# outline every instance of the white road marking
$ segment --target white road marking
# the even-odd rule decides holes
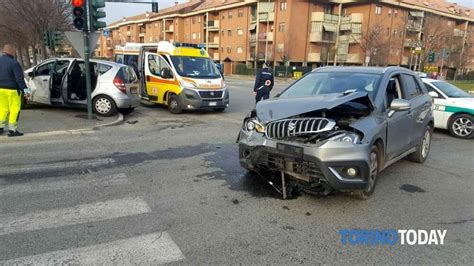
[[[20,174],[32,172],[50,171],[52,170],[69,168],[82,167],[80,168],[95,167],[113,163],[116,161],[111,158],[106,158],[102,159],[96,159],[88,160],[72,161],[60,162],[44,163],[28,167],[20,166],[16,165],[4,167],[0,167],[0,177],[3,175]],[[18,166],[20,168],[14,168]]]
[[[152,212],[150,208],[146,202],[140,198],[130,198],[120,199],[88,204],[79,205],[67,208],[49,210],[17,215],[8,215],[6,214],[0,215],[0,236],[10,234],[36,230],[66,226],[106,220],[122,217],[135,215]]]
[[[83,178],[75,180],[70,180],[48,181],[40,179],[36,180],[26,183],[9,185],[7,184],[4,185],[0,184],[0,196],[17,195],[22,194],[35,193],[55,191],[62,190],[68,190],[81,188],[95,186],[115,186],[127,184],[131,184],[124,173],[119,174],[111,175],[110,176],[85,179]]]
[[[185,258],[182,252],[172,239],[168,233],[164,232],[140,236],[91,246],[56,251],[49,253],[35,255],[4,261],[0,261],[0,265],[149,265],[170,263],[181,260]]]

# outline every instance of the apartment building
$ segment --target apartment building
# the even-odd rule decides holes
[[[157,42],[163,40],[205,44],[209,53],[214,60],[241,63],[253,66],[265,61],[280,65],[287,64],[292,66],[349,65],[402,65],[419,70],[423,62],[426,68],[428,54],[433,51],[437,54],[435,62],[429,62],[431,66],[441,65],[450,68],[474,69],[474,14],[473,10],[440,0],[391,0],[371,1],[337,0],[318,1],[314,0],[193,0],[161,10],[159,13],[149,13],[127,18],[109,25],[111,35],[107,38],[101,37],[100,56],[111,57],[115,46],[131,42]]]

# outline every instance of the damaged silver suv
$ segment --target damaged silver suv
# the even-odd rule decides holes
[[[423,84],[417,75],[409,70],[398,67],[377,68],[363,67],[325,67],[313,70],[272,99],[259,102],[254,110],[245,118],[238,138],[240,163],[244,168],[258,173],[263,177],[286,198],[296,191],[326,195],[335,190],[352,192],[366,200],[373,192],[376,186],[378,173],[385,168],[408,155],[412,161],[423,163],[429,154],[433,127],[432,100]]]

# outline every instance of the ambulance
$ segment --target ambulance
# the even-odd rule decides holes
[[[218,112],[223,112],[229,105],[229,94],[222,76],[215,64],[202,45],[179,43],[171,43],[163,40],[156,45],[143,45],[140,49],[138,61],[138,72],[140,79],[140,95],[143,101],[153,104],[159,104],[167,106],[171,113],[178,114],[185,110],[201,110],[206,109]]]

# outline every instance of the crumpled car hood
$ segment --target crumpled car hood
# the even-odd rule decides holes
[[[355,92],[344,96],[340,93],[333,93],[308,97],[292,98],[275,98],[258,102],[256,109],[258,119],[265,123],[306,113],[313,111],[325,109],[328,110],[342,104],[359,98],[368,97],[367,92]]]

